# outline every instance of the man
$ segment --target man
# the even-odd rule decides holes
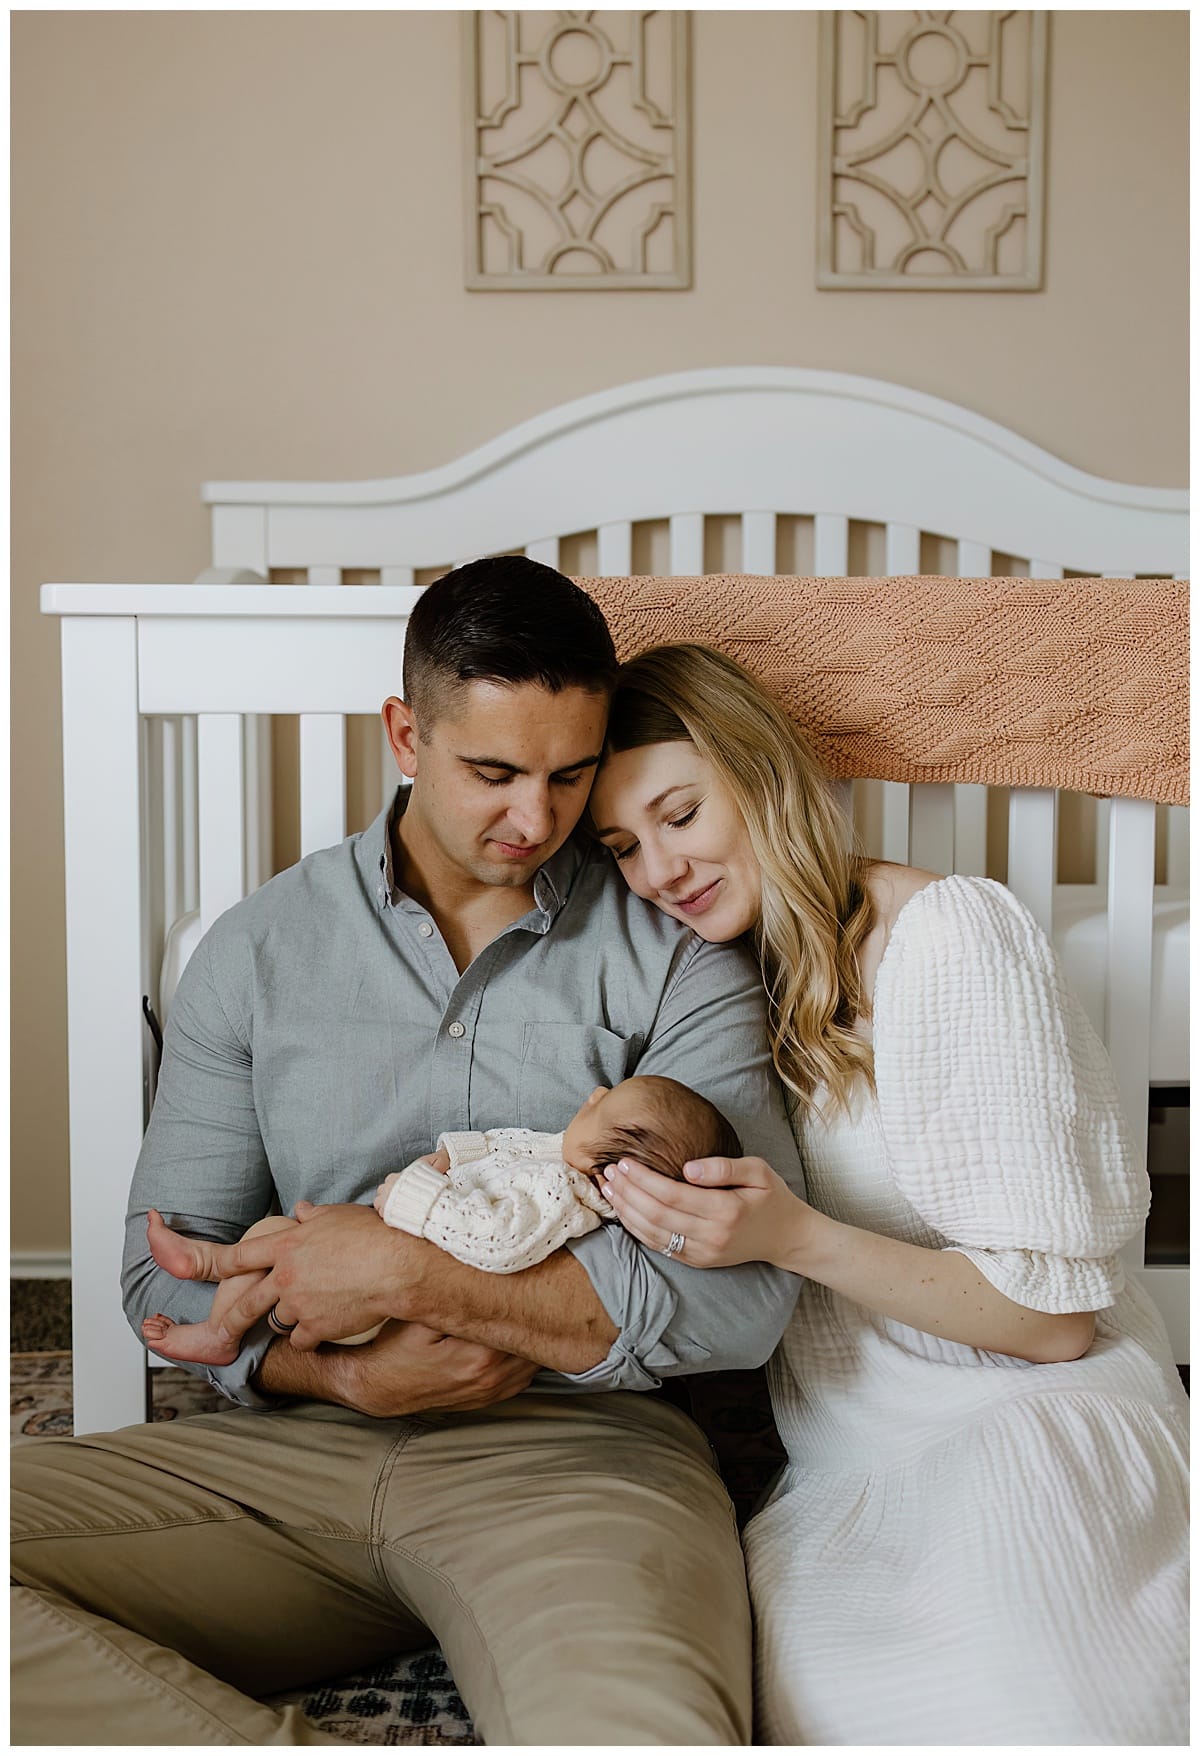
[[[799,1167],[769,1059],[761,975],[744,949],[707,945],[627,892],[604,852],[573,836],[601,750],[616,656],[593,601],[551,569],[511,557],[464,566],[425,592],[408,625],[403,688],[382,710],[394,756],[411,785],[370,829],[285,871],[218,921],[189,962],[171,1010],[156,1102],[131,1190],[124,1287],[131,1324],[159,1308],[180,1322],[204,1316],[210,1289],[163,1276],[145,1247],[147,1209],[186,1231],[229,1243],[273,1205],[302,1216],[257,1294],[263,1315],[234,1366],[202,1369],[240,1408],[188,1421],[18,1449],[15,1537],[13,1740],[34,1743],[336,1742],[255,1700],[439,1639],[481,1736],[491,1743],[745,1744],[750,1738],[749,1613],[733,1516],[699,1430],[651,1389],[676,1373],[762,1362],[784,1330],[799,1283],[759,1264],[705,1274],[645,1250],[618,1226],[605,1226],[520,1275],[489,1276],[380,1221],[368,1203],[383,1175],[430,1148],[439,1130],[509,1123],[558,1129],[590,1089],[636,1071],[674,1076],[719,1104],[746,1143],[799,1186]],[[299,1317],[359,1328],[392,1319],[366,1347],[308,1349]]]

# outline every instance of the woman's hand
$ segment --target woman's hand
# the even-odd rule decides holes
[[[720,1156],[686,1163],[683,1183],[666,1178],[625,1157],[605,1170],[603,1188],[624,1227],[649,1248],[663,1253],[675,1233],[684,1237],[683,1247],[672,1252],[673,1258],[693,1267],[722,1267],[750,1261],[765,1261],[787,1268],[815,1214],[761,1158],[730,1159]]]

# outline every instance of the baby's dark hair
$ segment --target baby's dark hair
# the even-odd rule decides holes
[[[723,1113],[707,1099],[676,1080],[650,1075],[637,1077],[651,1118],[647,1121],[614,1125],[598,1145],[595,1166],[596,1173],[626,1156],[673,1180],[683,1180],[683,1165],[691,1160],[717,1156],[742,1157],[741,1138]]]

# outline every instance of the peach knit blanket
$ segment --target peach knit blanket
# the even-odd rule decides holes
[[[1058,788],[1184,805],[1188,799],[1188,595],[1185,581],[1143,580],[908,577],[820,578],[713,576],[580,579],[603,609],[622,660],[653,644],[687,640],[711,645],[740,661],[766,684],[808,734],[832,775],[914,782],[961,782]]]

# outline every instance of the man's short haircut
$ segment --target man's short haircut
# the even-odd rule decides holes
[[[607,697],[615,685],[617,662],[611,635],[600,608],[584,591],[555,569],[521,556],[505,556],[469,562],[442,577],[423,591],[408,622],[403,667],[404,697],[426,728],[448,708],[458,687],[482,679],[508,687],[535,683],[555,694],[572,687]]]
[[[623,1157],[631,1157],[648,1168],[674,1180],[683,1180],[683,1165],[691,1160],[720,1156],[736,1159],[742,1157],[742,1145],[736,1130],[720,1110],[703,1096],[677,1081],[660,1076],[646,1077],[646,1084],[655,1088],[647,1097],[654,1113],[651,1122],[614,1125],[598,1144],[593,1169],[598,1172]]]

